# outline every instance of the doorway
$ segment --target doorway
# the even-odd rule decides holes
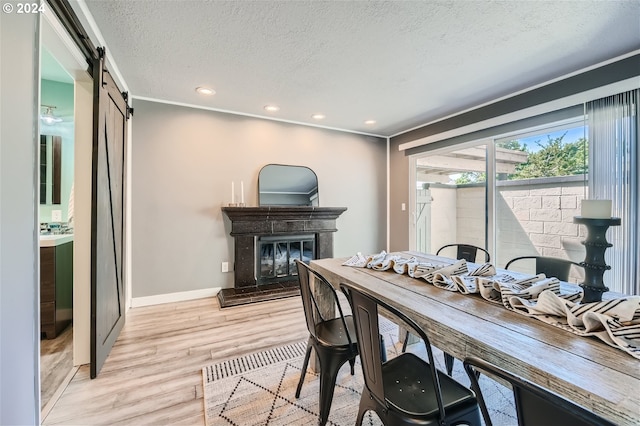
[[[51,303],[40,295],[40,303],[50,303],[54,313],[53,326],[48,327],[40,343],[41,421],[45,418],[56,397],[56,391],[68,383],[79,366],[90,362],[90,286],[91,216],[91,175],[93,111],[93,81],[87,70],[87,63],[68,34],[51,11],[47,7],[40,21],[40,90],[41,118],[38,131],[42,135],[52,135],[52,139],[58,139],[59,153],[54,156],[46,141],[43,145],[40,167],[43,201],[39,210],[39,219],[42,231],[41,240],[47,240],[48,249],[66,248],[57,257],[55,253],[53,259],[61,262],[60,267],[56,262],[54,277],[66,283],[52,297]],[[43,268],[46,263],[40,248],[40,264]],[[66,268],[70,277],[60,274],[60,269]],[[56,172],[53,165],[55,157],[59,159]],[[54,196],[56,184],[60,195]],[[61,236],[63,240],[61,247],[57,245]],[[41,313],[41,322],[46,320]]]

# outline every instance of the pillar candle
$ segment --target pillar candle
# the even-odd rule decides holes
[[[231,188],[231,193],[232,197],[231,198],[231,202],[232,204],[235,203],[235,192],[234,181],[232,181]]]
[[[611,218],[611,212],[612,200],[586,200],[586,199],[582,201],[581,208],[581,216],[587,218],[593,218],[606,219]]]

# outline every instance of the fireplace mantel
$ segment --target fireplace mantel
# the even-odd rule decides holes
[[[222,210],[231,221],[232,225],[231,235],[235,237],[241,235],[268,235],[307,232],[336,232],[335,220],[348,208],[344,207],[278,206],[267,206],[265,207],[223,207]]]
[[[218,295],[222,307],[237,304],[270,299],[291,295],[291,283],[284,282],[280,285],[258,286],[256,278],[256,249],[255,238],[262,236],[279,235],[314,234],[316,243],[316,258],[324,258],[333,257],[333,233],[337,231],[336,220],[347,208],[343,207],[283,206],[266,206],[262,207],[222,207],[223,212],[231,222],[231,228],[230,235],[234,237],[235,252],[234,283],[234,289],[223,289]]]

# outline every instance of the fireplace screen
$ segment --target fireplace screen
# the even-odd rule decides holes
[[[285,281],[287,277],[292,277],[297,275],[295,258],[307,263],[315,258],[315,235],[299,235],[297,236],[276,236],[260,237],[258,241],[258,283],[264,283],[278,281]]]

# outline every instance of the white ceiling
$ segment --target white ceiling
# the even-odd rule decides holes
[[[372,134],[388,136],[596,64],[640,48],[640,1],[491,1],[487,0],[425,1],[129,1],[85,0],[109,51],[134,97],[160,100]],[[210,98],[195,93],[196,86],[209,86],[218,92]],[[267,113],[262,107],[273,103],[281,107],[278,113]],[[319,123],[310,117],[319,111],[327,116]],[[375,125],[363,124],[366,119],[378,120]]]

